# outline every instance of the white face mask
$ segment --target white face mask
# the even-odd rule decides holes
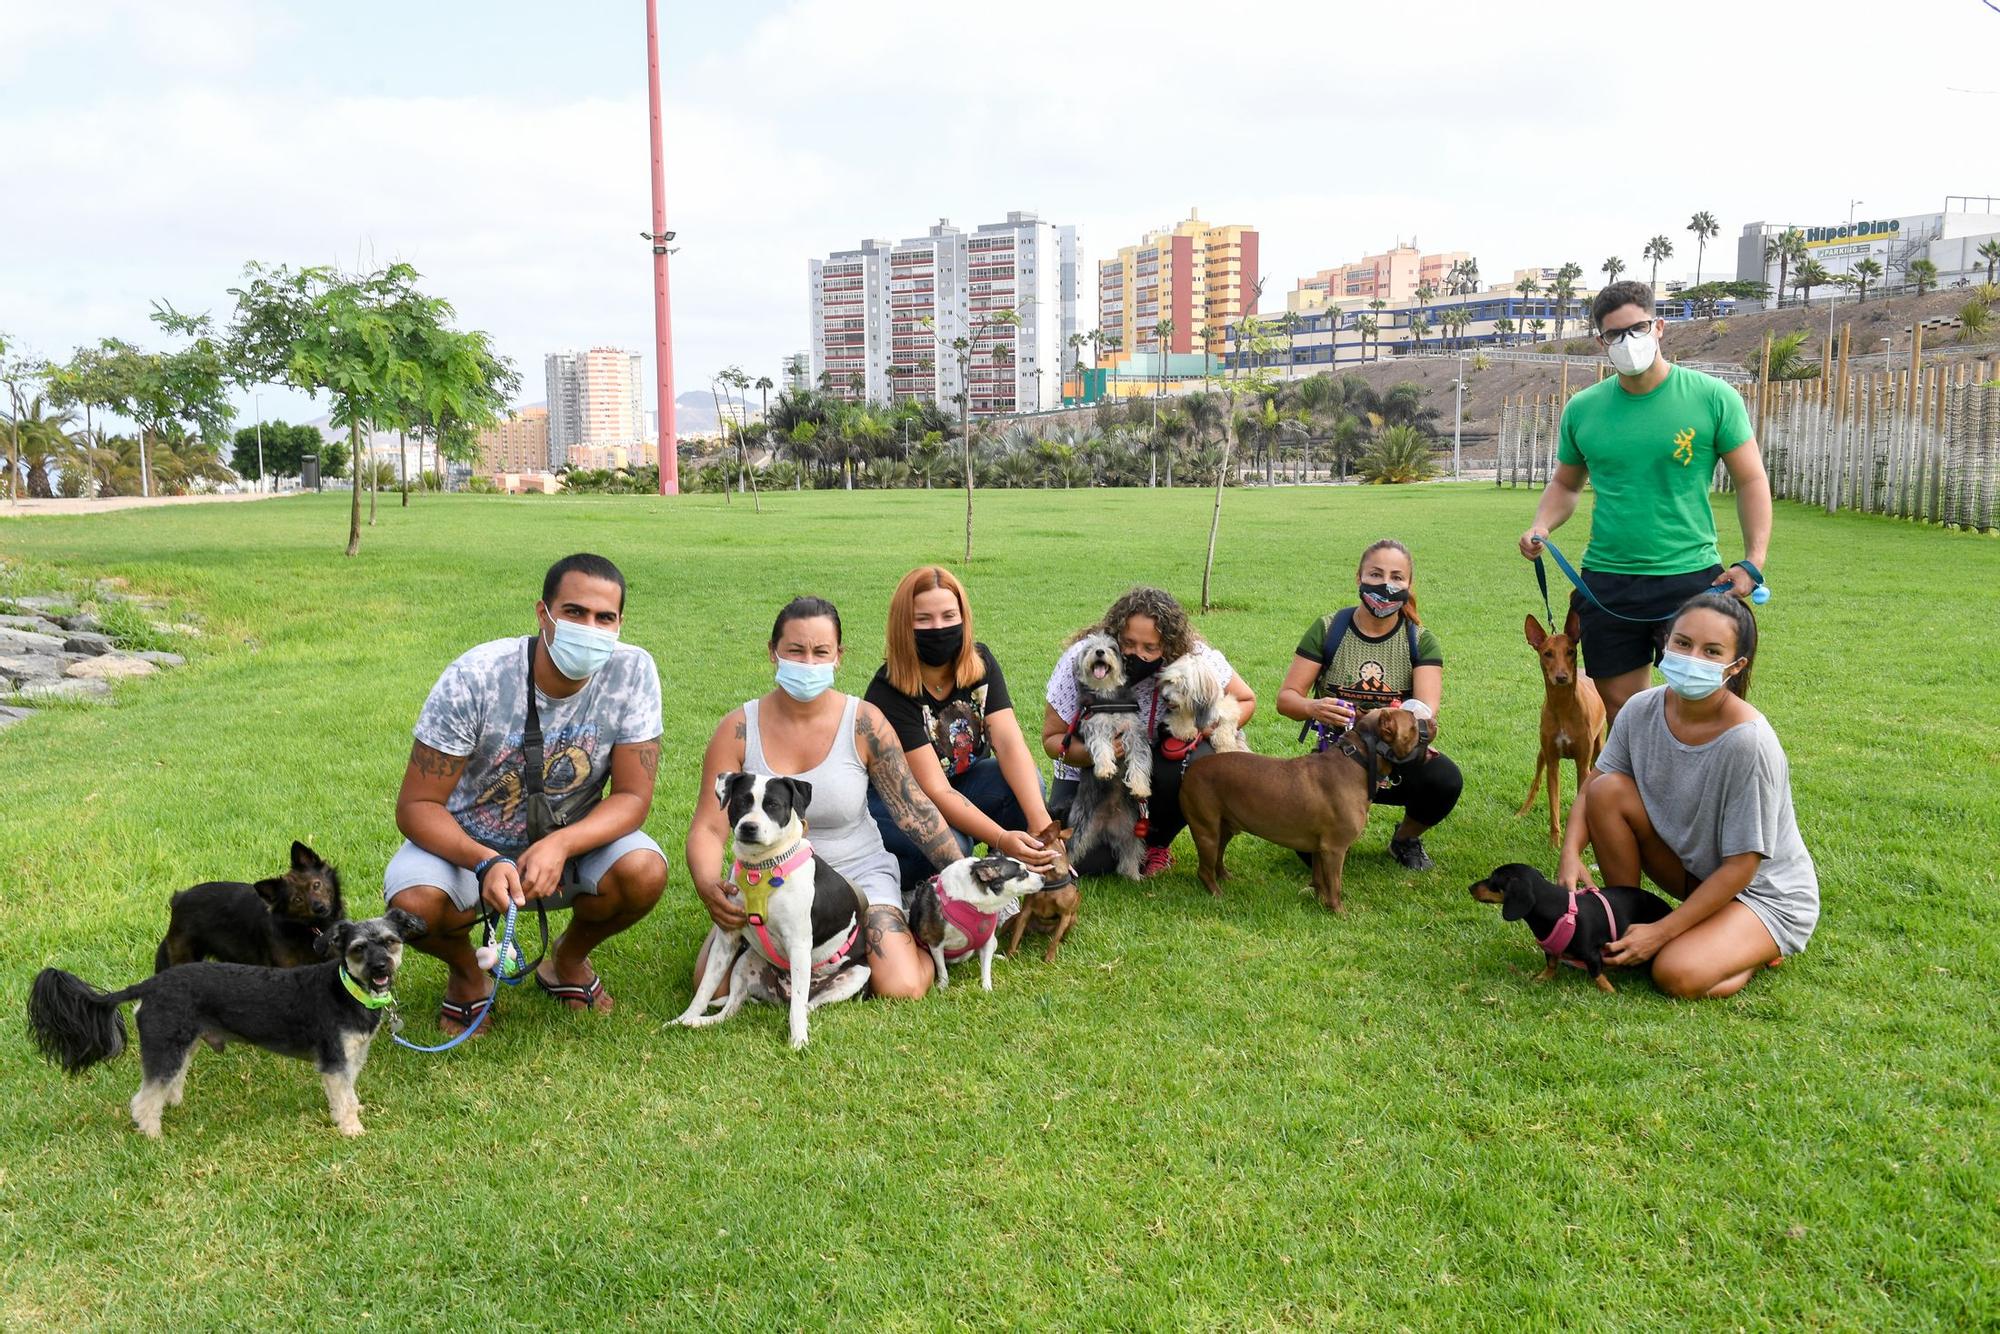
[[[1618,373],[1629,376],[1643,375],[1656,360],[1658,345],[1656,334],[1649,329],[1645,334],[1629,336],[1608,346],[1607,352],[1610,361]]]

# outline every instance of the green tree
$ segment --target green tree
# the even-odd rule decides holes
[[[320,455],[323,471],[337,472],[345,463],[345,450],[341,449],[341,465],[329,466],[325,457],[323,440],[318,429],[310,425],[293,425],[278,421],[261,423],[263,464],[266,474],[275,477],[297,477],[302,474],[303,458],[308,455]],[[234,435],[230,466],[240,477],[251,478],[258,475],[258,425],[239,428]]]
[[[1995,282],[1996,271],[2000,271],[2000,236],[1988,240],[1978,247],[1976,253],[1986,261],[1986,283],[1990,285]]]
[[[1701,271],[1706,242],[1719,234],[1719,225],[1713,215],[1705,210],[1693,214],[1687,229],[1696,235],[1698,247],[1696,285],[1701,285]]]
[[[497,414],[511,366],[492,352],[484,334],[451,331],[452,306],[417,289],[418,271],[403,262],[361,273],[346,273],[329,266],[292,267],[249,264],[244,287],[229,289],[237,304],[230,337],[230,359],[244,383],[284,383],[332,398],[334,426],[348,431],[353,465],[348,556],[360,550],[361,434],[364,422],[399,420],[411,402],[421,402],[432,419],[483,424]]]
[[[1807,360],[1803,354],[1803,348],[1811,336],[1811,330],[1800,330],[1773,338],[1769,364],[1769,379],[1774,381],[1817,379],[1822,372],[1819,363]],[[1763,373],[1762,349],[1745,360],[1745,368],[1753,377]]]
[[[1652,237],[1642,249],[1642,257],[1651,261],[1651,276],[1649,282],[1657,297],[1658,292],[1657,273],[1660,262],[1671,257],[1673,253],[1673,245],[1670,237],[1663,233]]]
[[[1807,249],[1803,232],[1796,228],[1787,228],[1777,236],[1765,238],[1764,259],[1767,265],[1775,260],[1779,266],[1779,278],[1776,289],[1780,296],[1787,286],[1791,267],[1805,258]]]
[[[1364,358],[1373,360],[1368,355],[1371,345],[1379,346],[1379,323],[1374,315],[1357,317],[1355,328],[1362,334],[1362,349]]]
[[[1815,259],[1808,258],[1801,263],[1792,276],[1792,286],[1802,292],[1803,303],[1809,304],[1812,288],[1827,285],[1831,282],[1831,274]]]
[[[1925,258],[1919,258],[1908,262],[1905,266],[1905,277],[1917,286],[1917,294],[1920,298],[1938,282],[1938,271],[1935,263]]]
[[[1865,302],[1866,291],[1869,285],[1880,278],[1883,272],[1882,265],[1870,256],[1853,263],[1852,270],[1856,280],[1858,302]]]
[[[1531,302],[1541,291],[1540,281],[1535,274],[1530,273],[1520,279],[1517,285],[1517,293],[1521,301],[1522,327],[1526,328],[1533,311]]]
[[[1576,292],[1576,280],[1582,276],[1582,266],[1572,260],[1559,268],[1551,289],[1554,307],[1555,340],[1561,341],[1565,322],[1573,313],[1573,305]]]
[[[1623,260],[1614,256],[1606,259],[1600,267],[1606,275],[1607,284],[1616,282],[1626,266]]]
[[[38,395],[23,402],[17,399],[13,414],[6,417],[14,447],[11,457],[9,492],[13,492],[16,483],[24,484],[29,497],[50,499],[54,494],[52,477],[70,471],[80,465],[77,448],[68,431],[73,421],[66,410],[46,411],[43,397]]]
[[[924,325],[932,330],[940,355],[949,357],[958,368],[960,389],[956,397],[960,408],[960,432],[963,443],[963,459],[966,517],[964,563],[969,564],[973,548],[974,508],[974,472],[969,412],[972,364],[988,334],[1003,328],[1018,328],[1021,322],[1019,314],[1009,308],[982,313],[964,332],[948,337],[926,317]],[[1001,364],[997,344],[988,354],[990,365]]]

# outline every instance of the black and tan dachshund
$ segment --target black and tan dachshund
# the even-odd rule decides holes
[[[1536,981],[1553,979],[1562,960],[1570,960],[1585,968],[1599,989],[1608,993],[1616,990],[1604,973],[1603,950],[1635,923],[1650,923],[1665,917],[1672,910],[1667,903],[1643,888],[1611,886],[1569,894],[1532,867],[1524,864],[1508,864],[1497,867],[1487,878],[1468,886],[1473,899],[1502,905],[1503,921],[1525,921],[1547,955],[1547,965]]]

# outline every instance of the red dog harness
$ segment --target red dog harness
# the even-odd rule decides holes
[[[755,906],[747,915],[767,958],[778,968],[788,970],[792,966],[768,932],[762,908],[768,900],[769,890],[781,887],[787,877],[813,857],[811,844],[802,839],[791,852],[772,862],[746,864],[738,860],[732,862],[731,881],[740,885],[745,881],[751,886],[764,886],[761,893],[745,892],[746,903],[754,901]],[[838,969],[851,951],[861,932],[861,923],[857,918],[844,942],[829,957],[812,965],[811,976],[817,978],[827,976]]]
[[[948,897],[941,892],[941,876],[933,876],[926,883],[926,888],[936,897],[943,919],[962,933],[967,942],[965,947],[955,952],[946,950],[945,956],[947,963],[955,964],[980,951],[992,937],[997,927],[998,915],[981,911],[962,901]]]
[[[1559,957],[1573,939],[1577,923],[1578,903],[1577,891],[1570,891],[1566,911],[1546,936],[1539,938],[1539,942],[1549,958]],[[1619,929],[1611,905],[1607,897],[1596,886],[1586,886],[1584,892],[1596,897],[1602,907],[1612,939],[1618,939]]]

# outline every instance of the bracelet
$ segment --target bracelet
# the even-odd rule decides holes
[[[503,862],[510,865],[517,865],[512,857],[501,854],[495,854],[478,863],[473,869],[476,883],[483,885],[485,873],[495,865]]]
[[[1762,571],[1754,564],[1746,559],[1734,562],[1732,568],[1741,568],[1749,574],[1755,586],[1763,586],[1766,582]]]

